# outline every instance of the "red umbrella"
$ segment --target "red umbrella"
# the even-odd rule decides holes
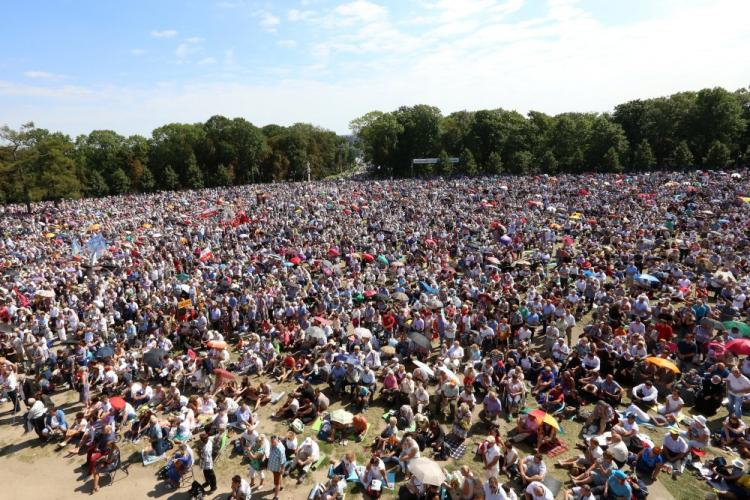
[[[301,259],[297,256],[294,256],[288,261],[295,265],[299,265],[301,263]]]
[[[328,251],[328,255],[331,257],[338,257],[340,254],[339,250],[338,250],[335,248],[330,248]]]
[[[236,379],[236,375],[233,373],[225,369],[218,368],[213,370],[213,374],[217,376],[219,378],[227,380],[232,380]]]
[[[730,341],[726,344],[726,349],[736,355],[750,355],[750,338],[738,338]]]
[[[112,408],[118,411],[119,411],[125,408],[126,403],[124,399],[122,397],[118,396],[114,396],[109,398],[109,401]]]
[[[209,341],[207,344],[208,347],[214,349],[226,349],[227,345],[228,344],[224,341]]]
[[[362,259],[366,262],[370,262],[374,261],[375,257],[372,255],[368,253],[362,253]]]

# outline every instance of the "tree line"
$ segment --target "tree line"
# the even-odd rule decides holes
[[[190,189],[264,182],[307,179],[309,167],[310,178],[318,179],[337,174],[352,168],[356,155],[351,139],[309,124],[300,123],[287,127],[271,125],[260,128],[242,118],[229,119],[223,116],[213,116],[204,123],[187,124],[173,123],[155,129],[149,138],[138,135],[126,137],[109,130],[96,130],[72,139],[68,135],[39,128],[30,123],[14,130],[5,125],[0,132],[0,202],[9,203],[113,195],[161,190]]]
[[[658,168],[667,169],[691,167],[720,168],[750,164],[750,92],[743,88],[732,93],[720,87],[692,92],[682,92],[666,97],[630,101],[616,106],[612,113],[564,113],[552,116],[536,111],[523,115],[515,111],[500,109],[456,112],[443,116],[438,108],[426,105],[403,107],[391,112],[371,112],[352,121],[350,126],[358,140],[365,158],[380,176],[501,174],[607,172]],[[412,165],[412,158],[439,158],[436,165],[423,164]],[[459,164],[451,164],[448,157],[459,157]]]

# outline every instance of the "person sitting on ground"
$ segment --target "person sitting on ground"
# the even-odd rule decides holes
[[[320,459],[320,450],[317,441],[308,436],[298,447],[293,460],[287,463],[287,468],[285,475],[290,475],[296,470],[300,471],[299,475],[297,479],[297,484],[300,484],[313,465]]]
[[[331,464],[330,470],[333,475],[341,476],[346,479],[356,473],[357,469],[357,465],[355,453],[351,451],[346,453],[336,465]]]
[[[739,418],[735,415],[731,414],[724,419],[720,433],[721,443],[722,447],[730,447],[736,445],[739,440],[743,438],[746,428],[746,424]]]
[[[166,473],[168,484],[173,488],[179,487],[183,476],[188,472],[193,465],[194,461],[194,452],[187,443],[181,443],[176,451],[168,462]]]
[[[88,423],[84,417],[83,412],[78,412],[74,421],[64,433],[63,440],[59,442],[57,446],[61,449],[68,445],[73,440],[77,438],[82,438],[88,428]]]
[[[550,489],[540,481],[531,481],[526,487],[524,494],[526,500],[554,500],[554,496]]]
[[[646,380],[645,382],[633,388],[632,394],[633,398],[633,403],[644,409],[650,408],[656,401],[658,397],[658,391],[651,380]]]
[[[688,445],[684,438],[680,437],[680,433],[677,428],[671,430],[664,438],[662,446],[662,455],[666,464],[672,466],[673,476],[683,471],[684,467],[684,460],[689,451]]]
[[[341,500],[344,496],[346,488],[346,480],[340,476],[334,475],[324,484],[317,484],[312,495],[312,500]]]
[[[574,487],[570,489],[565,490],[565,495],[564,500],[596,500],[595,496],[592,492],[591,486],[587,484],[582,485]]]
[[[559,466],[565,468],[570,468],[572,474],[576,475],[580,474],[583,470],[587,469],[597,460],[603,456],[603,451],[597,439],[590,439],[584,444],[579,444],[575,446],[585,452],[581,455],[567,459],[558,461]]]
[[[45,427],[42,432],[47,440],[54,439],[59,439],[64,437],[67,431],[68,427],[63,409],[59,406],[52,407],[46,418]]]
[[[585,422],[584,428],[588,428],[588,432],[591,434],[600,434],[604,433],[609,425],[616,422],[617,415],[611,405],[604,401],[598,401],[594,408],[594,409]]]
[[[389,441],[393,441],[394,437],[397,441],[399,432],[396,417],[390,417],[387,425],[385,429],[381,432],[380,436],[376,437],[372,445],[373,451],[378,452],[382,452]]]
[[[272,418],[277,419],[293,419],[297,418],[297,414],[300,407],[300,403],[298,399],[292,394],[287,395],[287,400],[272,416]]]
[[[662,449],[659,445],[654,447],[645,447],[635,456],[631,460],[631,466],[633,466],[637,474],[641,475],[648,479],[655,480],[663,468],[664,459],[662,453]]]
[[[547,470],[546,464],[545,464],[541,453],[536,453],[532,455],[527,455],[519,465],[519,474],[525,486],[535,481],[542,482],[545,478]]]
[[[536,452],[540,452],[540,450],[545,449],[549,450],[559,445],[559,440],[557,437],[557,428],[546,422],[542,422],[537,429],[536,442],[534,448]]]
[[[611,454],[605,451],[602,458],[593,463],[592,465],[581,474],[577,476],[571,475],[571,479],[576,486],[580,486],[584,484],[592,484],[595,486],[601,486],[606,482],[612,470],[618,469]]]
[[[234,475],[232,479],[231,488],[231,492],[229,496],[229,500],[251,500],[251,488],[247,481],[243,478],[238,475]]]
[[[362,481],[365,492],[371,499],[377,500],[382,494],[385,484],[387,475],[384,463],[378,456],[373,456],[370,460],[364,472]]]

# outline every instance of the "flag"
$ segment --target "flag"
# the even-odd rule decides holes
[[[209,260],[213,259],[213,254],[209,244],[208,246],[202,250],[198,259],[202,262],[206,262]]]
[[[71,253],[73,256],[77,256],[81,254],[82,248],[80,243],[77,239],[73,239],[72,243],[71,244]]]
[[[22,293],[16,288],[15,287],[14,292],[18,300],[22,307],[28,307],[30,303],[29,299]]]
[[[105,239],[101,235],[97,233],[88,240],[86,244],[86,249],[91,256],[92,263],[95,263],[104,253],[107,249],[107,244]]]

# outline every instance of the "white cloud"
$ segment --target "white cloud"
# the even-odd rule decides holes
[[[129,51],[131,55],[138,56],[144,55],[146,52],[146,50],[144,49],[138,48],[134,48]]]
[[[200,60],[199,60],[197,64],[202,65],[212,65],[216,63],[217,62],[215,58],[211,57],[207,57]]]
[[[27,78],[35,79],[50,80],[61,80],[66,78],[65,75],[57,74],[45,71],[31,70],[24,72],[24,74]]]
[[[152,37],[157,38],[172,38],[178,35],[178,31],[172,29],[168,29],[166,30],[154,30],[150,33]]]
[[[205,41],[205,39],[200,37],[189,37],[184,40],[184,42],[192,44],[196,44],[201,43]]]
[[[658,15],[624,24],[600,21],[580,4],[552,0],[534,17],[508,14],[519,2],[498,2],[454,21],[442,16],[457,4],[433,1],[421,12],[434,21],[417,28],[413,23],[393,19],[388,10],[365,1],[349,2],[343,10],[334,9],[306,20],[313,28],[314,38],[303,45],[315,56],[302,67],[285,65],[279,60],[271,71],[275,77],[262,85],[212,79],[210,83],[192,82],[104,88],[71,86],[58,82],[28,83],[0,82],[0,104],[5,122],[20,123],[33,119],[41,126],[74,133],[109,127],[123,133],[150,133],[150,129],[168,122],[204,120],[216,113],[245,117],[256,124],[310,122],[345,133],[350,120],[373,109],[388,110],[419,103],[435,104],[446,113],[462,109],[508,108],[524,112],[534,109],[550,113],[566,111],[609,111],[617,104],[633,98],[644,98],[720,85],[732,90],[750,83],[746,49],[750,44],[750,32],[745,25],[750,15],[750,2],[743,0],[667,0]],[[216,67],[225,74],[241,75],[232,48],[225,50]],[[467,10],[483,0],[467,0]],[[302,47],[303,38],[294,36]]]
[[[266,11],[262,11],[258,13],[260,20],[260,24],[263,29],[267,31],[272,33],[276,32],[276,30],[280,23],[280,18],[276,16],[270,12]]]
[[[297,46],[297,42],[294,40],[288,39],[284,39],[286,40],[281,40],[277,42],[277,46],[278,45],[285,48],[293,48]]]
[[[306,10],[302,11],[297,9],[292,9],[287,12],[287,17],[290,21],[295,22],[308,20],[313,18],[316,14],[316,12],[312,10]]]

